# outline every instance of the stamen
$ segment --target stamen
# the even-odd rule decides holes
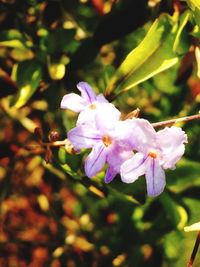
[[[148,156],[149,156],[155,159],[157,156],[158,155],[154,152],[149,152]]]
[[[94,104],[92,104],[88,107],[93,110],[96,109],[96,105]]]
[[[112,139],[108,136],[106,135],[102,137],[102,140],[105,146],[107,147],[112,143]]]

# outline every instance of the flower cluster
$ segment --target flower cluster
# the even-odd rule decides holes
[[[165,169],[174,169],[177,162],[183,154],[185,148],[184,143],[187,143],[187,136],[181,128],[175,127],[167,127],[157,132],[147,120],[138,118],[120,120],[121,114],[119,110],[112,104],[107,101],[102,94],[96,96],[91,87],[86,82],[79,82],[77,87],[81,93],[81,96],[71,93],[64,96],[61,102],[61,108],[65,108],[79,113],[76,127],[69,131],[68,138],[75,149],[79,150],[83,148],[88,148],[92,149],[85,161],[85,172],[87,176],[91,178],[101,171],[106,163],[108,165],[105,177],[105,183],[111,182],[116,175],[120,173],[122,181],[126,183],[131,183],[138,179],[140,176],[145,175],[147,187],[147,192],[149,196],[157,196],[164,190],[165,184]]]

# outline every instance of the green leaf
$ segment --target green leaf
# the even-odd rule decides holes
[[[83,178],[79,175],[81,174],[79,174],[72,169],[67,163],[63,164],[60,164],[61,168],[68,174],[72,177],[77,180],[81,180]]]
[[[1,40],[0,45],[3,46],[14,48],[22,48],[20,49],[24,48],[25,48],[25,47],[21,41],[17,40],[11,40],[9,41],[2,41]]]
[[[195,25],[195,26],[191,33],[190,34],[196,38],[199,38],[200,40],[200,27],[197,26],[199,25]]]
[[[80,170],[81,165],[82,161],[83,154],[76,155],[67,153],[65,148],[64,147],[60,147],[54,154],[55,158],[56,158],[59,165],[64,171],[72,177],[77,180],[81,180],[83,176]]]
[[[32,43],[26,39],[24,35],[17,30],[15,29],[10,29],[12,30],[2,31],[0,34],[0,45],[3,46],[14,48],[18,48],[25,49],[26,47],[31,45]]]
[[[67,156],[66,149],[64,147],[60,147],[58,150],[58,156],[57,154],[58,159],[61,164],[65,164],[67,161]]]
[[[115,74],[110,81],[106,90],[107,95],[111,94],[113,91],[117,94],[130,89],[138,84],[167,69],[171,67],[177,63],[179,58],[173,50],[174,41],[176,40],[175,48],[177,48],[180,39],[177,35],[177,31],[180,37],[180,29],[178,32],[177,27],[177,21],[168,15],[163,13],[153,24],[145,37],[141,43],[132,51],[128,55],[118,69]]]
[[[168,172],[167,177],[167,182],[168,188],[169,188],[175,192],[179,192],[188,188],[192,186],[199,186],[200,184],[199,176],[200,172],[200,163],[198,162],[182,159],[178,164],[175,170],[171,171]]]
[[[52,63],[48,64],[48,71],[50,76],[52,80],[60,80],[64,77],[66,69],[64,64],[60,63],[55,63],[51,64]]]
[[[175,84],[175,82],[177,78],[177,73],[179,66],[179,64],[176,64],[176,65],[156,75],[152,78],[153,82],[154,88],[158,88],[158,90],[165,93],[165,94],[172,95],[177,93],[179,89]],[[167,101],[167,98],[164,98],[164,95],[161,100],[160,104],[163,104],[166,99]],[[166,108],[170,109],[170,107],[171,103],[167,102],[166,104]],[[163,106],[162,107],[163,109]],[[163,110],[162,111],[163,113]]]
[[[180,47],[179,49],[180,44],[184,43],[185,42],[181,42],[181,35],[187,23],[191,16],[191,15],[190,11],[186,10],[180,18],[180,24],[178,29],[177,32],[174,43],[173,47],[173,51],[177,52],[178,54]]]
[[[200,4],[199,0],[186,0],[189,6],[193,9],[197,8],[200,9]]]
[[[46,46],[46,47],[48,54],[52,55],[53,54],[57,54],[61,52],[72,52],[77,49],[78,42],[74,40],[75,30],[73,29],[61,29],[59,28],[49,33],[44,39],[42,45]]]
[[[188,217],[187,212],[183,206],[181,206],[177,203],[174,200],[167,192],[163,192],[159,198],[159,199],[165,210],[167,215],[173,226],[177,228],[178,229],[183,229],[186,224],[188,220]]]
[[[67,153],[65,148],[64,147],[60,147],[58,150],[57,158],[58,158],[60,164],[68,164],[73,171],[77,172],[80,168],[82,160],[82,156],[81,154],[77,155]]]
[[[27,102],[34,93],[38,87],[42,77],[42,69],[40,65],[37,61],[33,60],[29,60],[27,61],[23,61],[16,65],[13,71],[13,77],[16,82],[17,86],[19,87],[19,91],[17,95],[12,98],[10,102],[11,106],[16,106],[14,107],[19,108],[26,104]]]
[[[34,58],[35,56],[35,55],[31,49],[23,48],[13,48],[10,52],[10,56],[16,61],[21,61],[30,60]]]
[[[200,1],[198,0],[186,0],[187,3],[190,8],[191,9],[194,16],[196,22],[199,28],[200,28]]]
[[[146,190],[145,179],[142,177],[133,183],[131,184],[122,183],[120,177],[116,177],[114,181],[114,182],[111,183],[107,185],[111,191],[124,195],[125,198],[135,201],[138,203],[145,203],[146,199]]]
[[[163,241],[164,243],[164,251],[165,255],[168,259],[173,260],[177,259],[180,255],[180,248],[177,247],[177,243],[178,244],[182,242],[183,242],[183,236],[181,232],[177,231],[173,231],[166,235],[165,236]]]

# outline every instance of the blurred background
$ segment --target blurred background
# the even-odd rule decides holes
[[[109,186],[103,183],[104,171],[92,180],[84,176],[83,160],[87,154],[87,150],[78,155],[68,154],[64,147],[51,147],[43,143],[66,139],[68,130],[75,126],[77,115],[70,111],[60,109],[60,103],[64,94],[74,91],[78,93],[76,85],[79,81],[89,82],[97,93],[104,93],[110,79],[127,54],[143,40],[153,21],[163,13],[171,15],[176,11],[180,15],[190,8],[184,1],[160,0],[53,0],[47,1],[25,0],[0,0],[0,267],[38,267],[42,266],[61,267],[109,267],[113,266],[138,267],[185,267],[193,248],[197,233],[183,233],[184,226],[197,222],[200,217],[199,209],[200,203],[200,129],[198,121],[178,124],[187,132],[189,141],[184,157],[178,164],[176,171],[167,171],[167,187],[164,193],[155,198],[147,198],[146,193],[145,182],[143,178],[130,185],[123,184],[118,176]],[[198,73],[198,62],[194,47],[199,45],[200,33],[193,29],[195,23],[195,16],[184,28],[181,41],[181,50],[178,63],[170,68],[139,84],[115,98],[114,102],[124,115],[137,108],[141,109],[140,116],[153,122],[190,115],[198,113],[200,105],[200,81]],[[199,266],[200,258],[198,254],[194,266]],[[114,99],[111,95],[107,95],[109,100]]]

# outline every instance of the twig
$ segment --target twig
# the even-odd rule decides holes
[[[166,126],[169,126],[179,122],[185,122],[197,119],[200,119],[200,114],[195,114],[197,115],[193,115],[184,117],[181,118],[168,120],[155,123],[152,123],[152,125],[154,128]]]
[[[44,146],[48,146],[46,147],[50,146],[55,147],[65,146],[69,143],[68,139],[66,139],[64,140],[52,142],[42,142],[41,145]]]
[[[39,139],[39,143],[40,147],[59,147],[64,146],[69,153],[72,154],[76,154],[77,152],[73,147],[69,140],[67,139],[58,141],[50,142],[44,142],[40,140]],[[197,119],[200,119],[200,114],[195,114],[197,115],[193,115],[180,118],[163,121],[155,123],[152,123],[152,126],[155,128],[167,126],[172,125],[179,122],[185,122]],[[125,118],[125,119],[129,118],[138,117],[139,111],[139,109],[137,109],[132,112],[128,114]],[[25,147],[28,148],[36,147],[39,145],[29,145]]]
[[[194,247],[189,261],[187,265],[187,267],[192,267],[197,253],[199,247],[200,241],[200,230],[198,233]]]

